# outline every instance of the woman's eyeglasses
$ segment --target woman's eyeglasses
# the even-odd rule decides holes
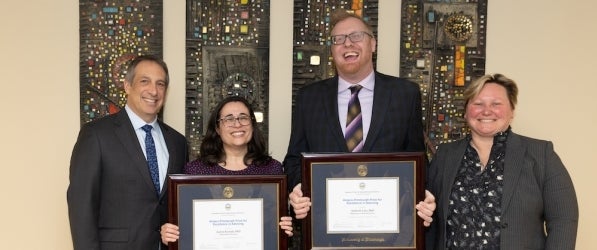
[[[229,115],[222,118],[218,121],[221,121],[225,126],[229,127],[233,127],[237,121],[241,126],[245,126],[251,124],[251,122],[252,118],[248,115],[240,115],[237,117],[231,116],[233,115]]]

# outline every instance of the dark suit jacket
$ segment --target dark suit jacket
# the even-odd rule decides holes
[[[301,152],[348,152],[339,119],[338,108],[338,76],[308,85],[299,90],[293,112],[291,135],[287,153],[284,161],[285,171],[288,175],[288,184],[290,190],[301,181]],[[371,123],[362,152],[378,152],[425,151],[423,133],[420,89],[418,85],[403,79],[386,75],[376,72]]]
[[[67,193],[69,216],[74,250],[109,249],[137,249],[142,250],[157,249],[161,243],[159,229],[167,219],[167,186],[163,187],[160,196],[156,195],[143,152],[126,111],[123,109],[117,113],[86,124],[82,127],[72,153],[70,165],[70,183]],[[183,167],[188,160],[186,139],[182,135],[164,123],[159,122],[169,153],[168,174],[181,173]]]
[[[506,145],[502,205],[502,223],[500,243],[502,249],[555,249],[562,250],[575,248],[578,220],[578,206],[574,188],[570,177],[562,162],[553,149],[553,143],[522,136],[510,132]],[[467,140],[461,140],[456,142],[440,145],[430,165],[428,179],[428,188],[436,197],[437,207],[432,224],[427,236],[432,241],[427,241],[427,249],[445,249],[446,235],[446,219],[448,215],[448,209],[449,197],[468,142]],[[547,233],[544,231],[544,223]]]

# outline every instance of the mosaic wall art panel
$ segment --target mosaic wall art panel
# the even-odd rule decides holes
[[[433,154],[438,144],[452,141],[462,138],[468,131],[463,115],[465,110],[464,106],[463,93],[466,86],[479,77],[485,74],[487,11],[487,0],[451,0],[437,1],[403,0],[402,5],[400,65],[400,75],[420,84],[423,102],[423,120],[425,128],[425,135],[429,153]]]
[[[82,124],[118,111],[126,105],[126,98],[123,86],[126,64],[136,56],[142,54],[152,54],[162,57],[162,1],[151,0],[87,1],[81,0],[79,4],[80,26],[80,119]]]
[[[197,153],[206,128],[206,123],[212,110],[220,100],[233,95],[245,97],[252,103],[258,119],[258,124],[266,136],[268,135],[269,61],[269,14],[270,8],[268,0],[226,0],[222,1],[208,0],[187,0],[186,10],[186,136],[189,142],[191,156],[195,157]]]

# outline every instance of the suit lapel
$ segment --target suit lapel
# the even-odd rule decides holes
[[[503,186],[502,209],[503,209],[502,213],[503,215],[508,207],[512,197],[516,189],[522,170],[524,166],[524,155],[526,152],[526,148],[523,147],[520,138],[521,137],[511,131],[506,146],[506,152],[504,166],[504,179]]]
[[[168,126],[167,126],[162,122],[158,120],[167,148],[168,152],[169,152],[168,163],[167,173],[166,175],[172,174],[172,172],[174,168],[173,164],[176,162],[183,162],[186,160],[180,161],[176,158],[179,154],[178,155],[177,150],[183,150],[181,149],[177,149],[175,143],[175,139],[174,141],[173,136]],[[162,198],[167,190],[167,178],[166,178],[160,193],[160,198]]]
[[[172,144],[172,140],[169,140],[169,133],[168,129],[163,123],[158,120],[159,126],[165,141],[168,152],[168,165],[166,171],[166,176],[168,175],[171,170],[171,166],[173,162],[176,162],[171,157],[175,157],[176,153],[172,152],[174,147]],[[160,200],[163,197],[167,189],[167,178],[165,178],[159,196]]]
[[[334,137],[339,145],[343,145],[343,151],[348,151],[348,149],[342,132],[342,128],[339,120],[338,107],[338,76],[337,76],[325,82],[324,99],[324,111],[326,115],[329,119],[327,119],[329,128],[331,133],[335,135]]]
[[[168,163],[167,174],[170,174],[173,166],[173,162],[177,162],[175,158],[177,156],[174,143],[171,139],[170,140],[171,136],[169,129],[165,124],[158,120],[159,125],[167,147],[169,155]]]
[[[155,190],[150,174],[149,174],[147,162],[140,144],[132,125],[124,108],[116,115],[114,123],[115,128],[115,132],[118,138],[126,150],[129,155],[129,157],[134,163],[132,167],[136,169],[142,177],[150,190]]]
[[[464,154],[466,148],[469,140],[463,139],[458,142],[457,146],[445,153],[447,155],[445,165],[444,163],[445,169],[440,170],[444,172],[444,179],[442,185],[442,195],[441,199],[448,201],[450,199],[449,195],[451,194],[453,185],[462,161]],[[444,206],[443,211],[443,218],[447,218],[448,206],[449,201],[440,203]],[[452,147],[447,147],[444,149],[449,149]]]
[[[375,140],[379,135],[380,131],[382,131],[382,127],[385,122],[387,111],[391,98],[393,94],[390,90],[394,89],[387,86],[390,83],[382,81],[375,72],[375,83],[374,88],[385,91],[375,91],[374,89],[374,94],[372,110],[372,115],[370,124],[367,136],[365,143],[363,147],[364,152],[371,151],[373,144]]]

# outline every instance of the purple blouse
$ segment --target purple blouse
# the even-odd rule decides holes
[[[183,174],[206,175],[279,175],[283,174],[282,164],[278,161],[272,158],[272,159],[266,162],[265,164],[258,166],[252,163],[246,168],[242,170],[235,171],[226,169],[222,167],[217,164],[209,165],[203,162],[198,159],[187,163],[183,170]]]

